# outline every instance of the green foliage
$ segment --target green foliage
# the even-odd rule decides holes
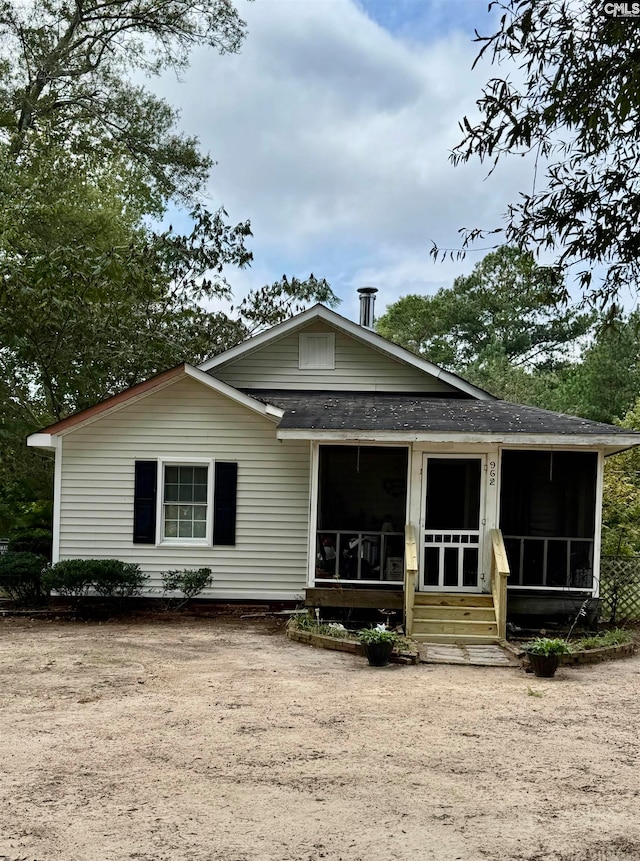
[[[169,605],[174,609],[179,609],[211,585],[213,579],[211,569],[206,567],[198,569],[173,570],[163,573],[162,580],[164,593],[178,592],[182,593],[182,598],[177,600],[169,599]]]
[[[561,655],[570,654],[571,649],[565,640],[558,638],[552,638],[540,637],[524,645],[525,651],[534,654],[547,656],[554,655]]]
[[[640,552],[640,449],[634,448],[608,458],[605,463],[603,498],[603,523],[602,552],[606,555],[633,555]],[[628,413],[621,424],[636,431],[640,429],[640,398],[636,403],[635,408]],[[625,589],[624,572],[613,585],[615,593]]]
[[[120,599],[138,596],[141,592],[148,578],[140,569],[138,564],[132,563],[126,563],[116,559],[105,559],[103,560],[89,560],[92,579],[92,587],[98,595],[104,598]]]
[[[9,551],[34,553],[50,560],[52,547],[52,532],[48,529],[34,529],[30,530],[22,530],[14,533],[9,542]]]
[[[43,582],[43,571],[47,564],[47,560],[44,556],[30,552],[8,552],[0,555],[0,590],[13,602],[18,605],[32,606],[39,604],[46,598],[47,590]]]
[[[535,263],[532,256],[505,246],[488,255],[475,266],[471,275],[455,278],[452,288],[443,288],[432,296],[406,296],[390,306],[377,323],[379,333],[441,366],[458,373],[480,386],[486,386],[502,397],[512,397],[513,390],[524,389],[526,393],[519,401],[530,402],[535,395],[535,381],[560,369],[567,356],[594,323],[594,315],[580,314],[570,308],[560,308],[550,300],[549,271]]]
[[[110,559],[71,559],[60,561],[47,570],[43,576],[43,582],[48,590],[53,591],[78,603],[93,591],[104,598],[119,599],[138,595],[148,578],[140,570],[137,564]]]
[[[292,628],[339,639],[354,639],[352,634],[340,623],[330,622],[321,622],[309,613],[306,614],[299,614],[291,618],[289,623]]]
[[[488,231],[476,228],[463,231],[463,249],[484,235],[497,234],[518,247],[555,253],[555,267],[560,273],[572,264],[579,266],[578,280],[585,296],[605,303],[613,301],[623,286],[635,291],[640,280],[640,235],[637,230],[640,194],[640,164],[636,156],[640,139],[640,28],[622,17],[610,20],[603,13],[603,4],[592,0],[495,0],[489,5],[500,10],[498,30],[489,36],[476,36],[481,46],[478,58],[489,58],[498,71],[484,87],[477,103],[480,117],[462,120],[463,139],[452,155],[454,165],[476,158],[492,167],[508,157],[530,156],[534,178],[533,188],[522,189],[506,213],[506,227]],[[606,267],[602,284],[593,284],[594,263]],[[557,295],[568,297],[566,288],[558,284]]]
[[[602,632],[596,635],[581,638],[575,641],[571,644],[573,650],[585,650],[601,648],[628,643],[633,640],[633,636],[631,632],[627,630],[618,628]]]
[[[169,67],[178,71],[187,67],[190,49],[206,45],[223,53],[239,51],[246,27],[229,1],[207,0],[195,5],[184,0],[141,0],[135,3],[68,3],[63,0],[35,0],[27,5],[6,0],[0,10],[0,65],[5,71],[0,89],[0,137],[5,139],[9,155],[16,161],[32,158],[42,141],[65,146],[70,162],[83,161],[95,151],[107,157],[107,162],[119,161],[122,171],[129,174],[134,195],[146,198],[146,210],[159,214],[168,198],[190,199],[205,180],[212,161],[198,152],[197,141],[174,132],[178,113],[164,101],[130,80],[131,73],[157,75]]]
[[[383,623],[374,627],[363,629],[358,632],[358,640],[364,645],[383,642],[388,643],[392,643],[395,647],[403,638],[394,631],[387,629]]]

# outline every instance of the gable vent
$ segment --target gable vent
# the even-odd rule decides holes
[[[308,333],[310,334],[299,334],[299,369],[335,369],[335,335],[332,333]]]

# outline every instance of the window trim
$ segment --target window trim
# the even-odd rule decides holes
[[[335,333],[319,332],[314,332],[310,333],[300,333],[298,347],[298,368],[302,370],[335,370]],[[327,350],[329,357],[326,362],[316,362],[304,361],[303,357],[307,355],[307,345],[310,340],[318,339],[323,338],[327,344]]]
[[[215,470],[214,459],[206,458],[180,457],[160,457],[158,463],[156,529],[156,546],[185,547],[212,547],[212,531]],[[165,470],[166,466],[207,467],[207,477],[206,526],[205,538],[164,537],[164,508]]]

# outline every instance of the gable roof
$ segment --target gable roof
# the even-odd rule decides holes
[[[186,363],[183,363],[133,386],[88,408],[59,421],[29,436],[26,441],[29,446],[49,448],[55,447],[54,437],[95,421],[151,394],[167,387],[182,379],[191,378],[213,390],[277,423],[285,413],[280,409],[250,396]]]
[[[210,373],[231,363],[318,320],[323,321],[372,348],[398,361],[416,369],[449,385],[468,396],[481,400],[495,400],[494,396],[451,372],[445,370],[390,341],[373,331],[356,324],[321,304],[318,304],[279,324],[200,364],[198,369]]]

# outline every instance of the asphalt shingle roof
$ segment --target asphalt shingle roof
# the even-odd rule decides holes
[[[410,394],[354,392],[327,393],[323,392],[280,390],[244,390],[251,396],[286,411],[278,427],[285,429],[364,430],[493,433],[628,435],[633,432],[628,429],[528,406],[514,404],[499,400],[478,400],[466,398],[449,398]]]

